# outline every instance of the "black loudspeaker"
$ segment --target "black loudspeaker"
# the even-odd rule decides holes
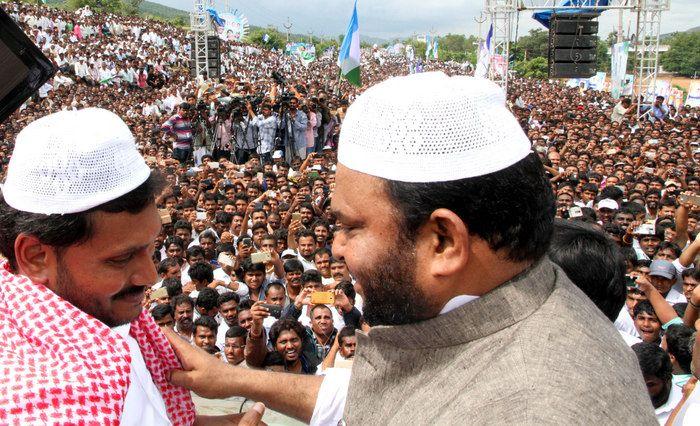
[[[548,58],[549,78],[589,78],[597,73],[597,39],[598,22],[593,20],[598,15],[594,14],[553,14],[550,23]]]
[[[220,53],[220,39],[216,36],[207,36],[208,52],[208,58],[207,65],[209,77],[217,79],[220,77],[221,54]]]
[[[20,105],[40,88],[56,71],[55,66],[27,36],[8,14],[0,7],[0,123],[16,110]]]
[[[221,57],[220,50],[221,49],[220,40],[217,36],[207,36],[207,72],[209,78],[219,78],[220,76]],[[193,57],[189,63],[190,72],[192,76],[196,76],[195,60]],[[191,41],[191,50],[194,54],[196,51],[195,41]]]

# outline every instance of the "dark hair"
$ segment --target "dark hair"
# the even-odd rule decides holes
[[[205,253],[204,249],[200,246],[199,245],[195,245],[191,247],[189,247],[186,251],[186,259],[190,260],[189,259],[196,256],[200,256],[205,257]]]
[[[340,344],[342,344],[342,340],[347,337],[355,336],[355,328],[350,326],[345,326],[339,331],[337,339]]]
[[[217,306],[220,306],[219,307],[225,303],[232,301],[232,300],[236,302],[237,306],[240,302],[240,297],[237,293],[233,292],[227,292],[218,296],[217,301]]]
[[[280,289],[284,292],[286,293],[286,290],[284,285],[279,281],[272,281],[266,288],[264,293],[266,297],[267,296],[270,290],[273,289]]]
[[[670,249],[674,254],[676,258],[680,257],[682,250],[678,245],[672,242],[667,241],[664,241],[660,242],[657,249],[657,253],[662,250],[666,249]]]
[[[249,299],[244,299],[246,300],[241,301],[238,307],[238,311],[240,312],[246,310],[250,310],[255,302]]]
[[[207,263],[203,262],[198,262],[191,266],[188,272],[191,279],[196,280],[200,282],[204,282],[208,284],[212,282],[214,278],[213,275],[213,269],[211,265]]]
[[[320,247],[314,251],[313,255],[314,259],[316,256],[327,254],[329,257],[329,261],[332,256],[332,255],[331,251],[328,248],[324,247]]]
[[[253,234],[259,229],[264,229],[267,234],[267,226],[265,223],[261,222],[256,222],[251,228],[251,233]]]
[[[552,261],[561,267],[572,282],[583,291],[604,314],[609,319],[614,322],[625,302],[626,296],[625,276],[626,270],[625,261],[614,241],[603,233],[584,223],[561,220],[555,220],[554,231],[548,253]]]
[[[244,328],[236,325],[229,327],[225,334],[225,338],[237,338],[242,337],[246,342],[247,338],[247,330]]]
[[[230,213],[220,211],[215,214],[215,222],[221,224],[225,224],[230,225],[232,221],[233,217]]]
[[[163,246],[167,251],[167,249],[170,245],[174,244],[178,246],[183,250],[185,249],[185,245],[183,240],[179,237],[174,235],[170,235],[165,241],[163,245]]]
[[[175,230],[180,229],[185,229],[191,232],[192,228],[192,227],[190,223],[184,220],[178,220],[173,226],[174,231]]]
[[[446,208],[458,215],[468,228],[470,234],[485,240],[493,251],[504,250],[508,260],[515,262],[539,260],[546,252],[552,232],[555,204],[550,184],[545,176],[542,164],[536,154],[532,153],[522,160],[502,170],[478,177],[445,182],[416,183],[388,181],[388,194],[398,210],[398,226],[411,240],[415,239],[418,229],[436,209]]]
[[[308,229],[301,229],[295,236],[295,241],[299,241],[300,238],[305,237],[312,237],[315,241],[315,236],[314,232]]]
[[[163,274],[167,273],[168,269],[169,269],[175,266],[179,267],[180,265],[176,258],[166,258],[159,263],[157,270],[158,274]]]
[[[252,258],[246,258],[242,263],[241,261],[241,266],[242,272],[243,274],[251,272],[261,272],[265,273],[265,264],[263,263],[253,263],[251,259]]]
[[[218,325],[215,319],[209,316],[203,315],[194,321],[194,325],[193,329],[196,330],[196,327],[200,326],[202,327],[209,328],[215,335],[218,329]]]
[[[302,273],[301,280],[302,285],[304,285],[308,283],[309,282],[317,282],[322,283],[322,277],[320,273],[316,270],[315,269],[311,269]]]
[[[280,334],[284,331],[293,330],[303,342],[306,334],[305,327],[296,320],[289,318],[285,319],[281,319],[277,321],[271,326],[269,334],[269,339],[272,345],[274,346]]]
[[[160,320],[169,315],[173,315],[174,318],[173,309],[170,304],[157,304],[151,311],[152,317],[156,320]]]
[[[199,238],[200,242],[202,238],[206,238],[211,240],[214,242],[216,242],[217,238],[215,234],[212,230],[208,229],[204,231],[199,235]]]
[[[679,366],[685,374],[690,374],[691,370],[690,366],[692,359],[692,343],[694,330],[687,326],[680,324],[675,324],[670,326],[669,326],[665,333],[668,353],[674,356]]]
[[[304,267],[302,263],[297,259],[289,259],[284,262],[284,267],[285,273],[294,272],[304,272]]]
[[[346,297],[354,302],[354,301],[356,297],[356,292],[353,285],[350,281],[346,280],[342,281],[336,285],[335,289],[338,290],[342,290]]]
[[[644,313],[658,317],[654,309],[652,304],[647,300],[643,300],[638,302],[635,307],[633,311],[633,318],[636,318],[640,313]]]
[[[681,303],[676,303],[672,306],[679,318],[683,318],[685,316],[685,312],[687,309],[688,303],[686,302],[679,302]]]
[[[187,304],[191,307],[194,308],[194,302],[188,295],[184,294],[180,294],[171,299],[171,304],[174,308],[178,306],[183,304]]]
[[[162,281],[162,285],[167,291],[169,297],[174,297],[182,293],[182,286],[180,278],[168,278]]]
[[[198,295],[196,299],[195,306],[200,307],[208,311],[218,306],[218,299],[219,295],[216,290],[208,287],[205,287],[199,291]]]
[[[652,343],[640,342],[631,347],[637,357],[642,373],[649,376],[654,376],[666,382],[670,381],[672,377],[672,366],[669,355],[657,345]]]
[[[159,172],[153,171],[145,181],[135,189],[113,200],[80,213],[58,214],[46,215],[21,211],[9,206],[5,200],[4,195],[0,194],[0,253],[7,258],[12,271],[17,272],[17,265],[14,248],[15,241],[20,234],[26,234],[34,236],[42,243],[56,248],[60,250],[86,241],[91,238],[93,231],[93,214],[97,212],[138,214],[152,204],[165,185],[164,179]]]
[[[324,304],[317,304],[312,306],[311,307],[309,310],[309,316],[311,317],[313,316],[313,312],[318,309],[327,309],[332,317],[332,311],[330,307]]]

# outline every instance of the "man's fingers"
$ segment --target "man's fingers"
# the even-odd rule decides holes
[[[256,426],[260,424],[263,415],[265,410],[265,406],[262,402],[258,402],[254,404],[254,405],[241,419],[238,426]]]
[[[185,369],[192,369],[192,356],[196,355],[196,351],[191,345],[176,333],[167,327],[162,328],[162,329],[173,349],[176,355]]]

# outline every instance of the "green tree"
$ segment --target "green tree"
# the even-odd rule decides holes
[[[120,11],[122,8],[122,4],[120,0],[68,0],[68,4],[71,9],[77,9],[86,6],[95,11],[102,12],[109,12],[114,13]]]
[[[143,1],[144,0],[122,0],[121,8],[124,14],[133,16],[139,14],[139,8]]]
[[[684,32],[673,35],[669,42],[669,50],[660,56],[660,63],[666,71],[674,72],[680,75],[687,76],[693,76],[700,68],[700,32]]]
[[[516,72],[521,76],[532,78],[546,78],[548,74],[548,65],[547,60],[543,57],[536,57],[532,59],[527,61],[520,61],[516,62],[515,67]]]
[[[269,48],[283,49],[286,43],[286,35],[281,34],[275,27],[268,27],[266,28],[259,28],[251,29],[246,38],[248,43]],[[267,33],[270,39],[266,42],[264,42],[264,37]]]
[[[512,49],[515,61],[529,60],[538,57],[546,58],[548,55],[548,32],[541,29],[531,29],[527,35],[520,37],[516,43],[515,42]]]
[[[179,16],[177,17],[171,21],[173,25],[178,27],[183,28],[187,27],[189,24],[186,19],[182,16]]]

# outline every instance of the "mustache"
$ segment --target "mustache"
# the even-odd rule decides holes
[[[119,299],[130,296],[138,294],[143,294],[145,291],[145,287],[139,286],[132,286],[124,289],[119,292],[112,297],[112,299]]]

